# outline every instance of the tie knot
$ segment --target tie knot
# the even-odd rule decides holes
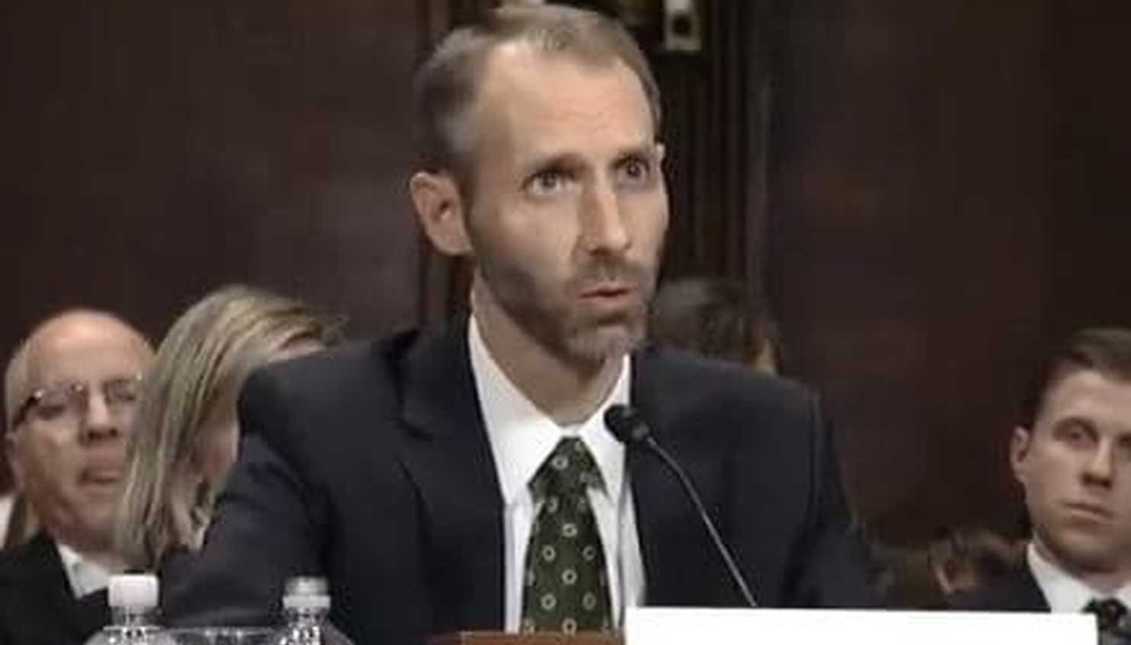
[[[566,437],[561,440],[540,467],[531,483],[531,487],[536,499],[544,498],[548,494],[574,493],[585,490],[589,486],[601,486],[603,481],[592,455],[582,441],[575,437]]]
[[[1102,600],[1092,599],[1084,608],[1085,611],[1096,615],[1098,624],[1100,631],[1113,631],[1119,628],[1121,622],[1127,614],[1127,608],[1120,600],[1113,598],[1109,598]]]

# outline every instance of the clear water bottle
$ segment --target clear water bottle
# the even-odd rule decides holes
[[[283,609],[283,622],[274,639],[274,645],[322,645],[334,642],[327,619],[330,609],[330,597],[326,580],[318,577],[294,577],[287,581],[282,601]]]
[[[95,633],[86,641],[87,645],[173,645],[173,641],[166,631],[158,625],[156,618],[158,603],[158,581],[156,576],[148,574],[113,575],[109,580],[108,601],[111,612],[111,623]]]

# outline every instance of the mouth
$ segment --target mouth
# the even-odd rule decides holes
[[[100,487],[114,487],[122,480],[123,470],[119,467],[96,467],[83,470],[80,476],[80,483],[87,486]]]
[[[620,300],[625,299],[631,296],[635,293],[635,289],[632,284],[625,282],[608,282],[594,285],[582,290],[580,295],[582,299],[589,300]]]
[[[1081,517],[1087,519],[1102,521],[1110,521],[1114,516],[1113,512],[1105,506],[1089,502],[1068,502],[1063,505],[1072,515]]]

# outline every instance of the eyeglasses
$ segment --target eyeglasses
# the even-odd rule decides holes
[[[86,383],[72,382],[45,387],[35,390],[18,409],[13,417],[12,428],[16,428],[30,417],[43,422],[56,422],[64,419],[77,420],[85,416],[89,410],[90,388]],[[110,413],[116,416],[127,410],[132,409],[139,399],[141,391],[141,375],[116,378],[102,382],[100,386],[104,402]]]

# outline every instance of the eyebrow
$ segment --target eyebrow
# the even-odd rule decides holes
[[[656,143],[652,142],[627,147],[613,158],[618,162],[631,158],[646,158],[651,159],[656,156]]]
[[[522,164],[524,177],[534,173],[553,168],[576,168],[584,166],[584,156],[572,151],[567,151],[541,156],[535,155],[530,162]],[[650,142],[636,144],[623,147],[613,156],[613,165],[619,164],[630,158],[640,158],[655,159],[656,142]]]
[[[1098,427],[1096,423],[1088,417],[1076,415],[1071,415],[1056,420],[1052,425],[1052,430],[1059,430],[1071,427],[1081,427],[1094,433],[1098,431]]]

